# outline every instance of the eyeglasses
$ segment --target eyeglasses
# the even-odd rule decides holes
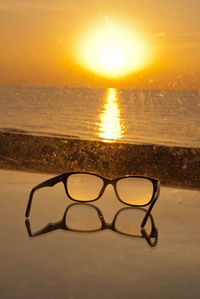
[[[141,222],[144,217],[144,213],[146,214],[147,210],[143,208],[127,207],[118,210],[113,219],[112,223],[107,223],[104,218],[103,214],[99,208],[91,204],[83,203],[75,203],[70,205],[66,208],[63,216],[61,220],[57,222],[47,224],[46,226],[35,232],[32,232],[30,222],[27,218],[25,222],[28,233],[30,237],[35,237],[41,235],[60,229],[68,231],[84,233],[83,232],[91,233],[109,229],[120,234],[125,235],[130,237],[145,238],[148,244],[153,247],[157,245],[158,233],[152,214],[149,214],[149,220],[143,228],[140,227]]]
[[[34,187],[31,191],[27,207],[25,216],[29,217],[33,196],[35,191],[41,188],[46,187],[51,187],[60,182],[64,184],[65,191],[67,196],[72,200],[79,202],[90,202],[98,200],[103,194],[106,188],[109,184],[113,185],[115,192],[116,196],[120,202],[130,206],[139,207],[150,205],[146,218],[143,223],[145,223],[152,208],[159,196],[160,188],[160,181],[157,179],[144,176],[130,175],[113,179],[108,179],[96,174],[87,172],[71,172],[65,173],[45,181]]]

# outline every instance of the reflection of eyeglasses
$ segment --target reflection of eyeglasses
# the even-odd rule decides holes
[[[153,206],[159,195],[160,187],[160,182],[158,179],[142,176],[135,176],[133,175],[121,177],[113,179],[108,179],[96,174],[84,172],[71,172],[69,173],[65,173],[43,182],[32,189],[30,195],[29,200],[26,211],[26,217],[29,217],[32,200],[34,192],[39,189],[45,187],[51,187],[59,182],[63,182],[67,196],[72,200],[80,202],[91,202],[99,199],[102,195],[107,185],[112,184],[114,188],[118,200],[125,204],[136,207],[149,205],[151,203],[149,210],[149,214]]]
[[[129,207],[120,209],[115,215],[111,224],[106,222],[100,209],[93,205],[85,203],[85,204],[76,203],[68,206],[65,211],[62,219],[55,223],[48,223],[45,227],[34,233],[32,233],[30,223],[28,219],[26,219],[26,225],[29,236],[32,237],[42,235],[55,230],[60,229],[76,232],[94,232],[101,231],[106,229],[110,229],[116,232],[127,236],[145,238],[149,245],[153,247],[157,244],[158,232],[155,225],[152,215],[150,213],[148,220],[145,225],[145,228],[139,226],[147,211],[143,208],[137,208]]]

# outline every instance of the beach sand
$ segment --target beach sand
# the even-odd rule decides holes
[[[12,299],[35,298],[41,299],[70,298],[78,299],[137,298],[199,298],[200,288],[199,282],[200,266],[200,239],[199,228],[200,210],[199,191],[161,187],[161,195],[152,211],[155,223],[158,230],[158,243],[156,247],[150,247],[144,239],[124,236],[109,230],[93,233],[81,233],[58,230],[33,238],[29,237],[25,224],[25,212],[30,190],[36,185],[53,175],[19,172],[21,171],[0,170],[0,215],[1,245],[0,252],[1,265],[0,298]],[[34,198],[30,220],[32,230],[40,228],[49,223],[53,223],[61,219],[66,208],[71,202],[65,195],[62,184],[58,184],[52,188],[43,188],[43,196]],[[94,204],[100,208],[107,222],[111,222],[117,210],[123,206],[116,198],[112,187],[108,186],[102,198]]]
[[[129,174],[139,174],[159,178],[162,184],[167,186],[200,189],[199,170],[200,172],[200,148],[190,148],[144,144],[134,144],[116,143],[68,138],[63,138],[44,136],[40,136],[18,133],[0,132],[0,168],[7,169],[30,171],[34,172],[59,173],[70,171],[86,171],[95,172],[111,178]]]

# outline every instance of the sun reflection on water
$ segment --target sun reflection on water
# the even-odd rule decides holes
[[[123,128],[120,121],[120,112],[117,101],[118,101],[117,97],[117,93],[115,88],[108,88],[105,105],[104,104],[104,109],[101,113],[99,117],[100,118],[99,129],[99,137],[103,139],[103,141],[108,142],[113,142],[119,139],[123,136]]]

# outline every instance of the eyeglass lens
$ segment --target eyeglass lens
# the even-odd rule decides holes
[[[141,206],[149,203],[152,197],[154,188],[151,180],[145,178],[133,177],[126,178],[122,178],[117,181],[116,187],[117,193],[121,201],[127,204]],[[72,174],[68,177],[67,182],[67,187],[70,197],[76,200],[83,201],[88,202],[86,201],[91,201],[97,199],[102,188],[104,184],[104,182],[102,178],[92,174],[86,174],[79,173],[75,174]]]
[[[123,178],[117,181],[116,187],[117,189],[118,195],[123,202],[129,204],[136,205],[141,206],[139,205],[144,205],[150,202],[151,199],[153,194],[153,185],[151,181],[145,178],[131,177],[127,178]]]
[[[68,177],[67,182],[67,186],[68,192],[71,197],[72,198],[76,200],[83,201],[90,201],[95,199],[98,197],[101,190],[103,186],[103,181],[100,177],[90,174],[72,174]]]
[[[141,235],[140,228],[141,230],[140,225],[145,215],[145,211],[129,207],[120,211],[120,212],[117,216],[116,220],[115,221],[115,228],[118,232],[132,236],[131,235],[139,236]],[[145,227],[147,234],[150,234],[152,228],[150,218],[148,218]]]
[[[100,218],[99,218],[97,210],[91,206],[87,205],[79,204],[77,205],[72,205],[67,212],[65,220],[65,223],[67,227],[73,230],[84,231],[90,231],[97,230],[101,229],[102,225]]]

